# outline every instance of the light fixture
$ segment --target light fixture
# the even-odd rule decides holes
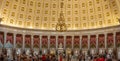
[[[56,31],[62,32],[67,31],[67,25],[65,24],[65,20],[64,15],[62,10],[63,6],[63,2],[61,2],[61,7],[60,18],[59,16],[58,21],[56,25]]]

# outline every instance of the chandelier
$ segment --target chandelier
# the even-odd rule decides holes
[[[62,10],[61,10],[60,14],[60,18],[59,16],[58,21],[56,25],[56,31],[62,32],[67,31],[67,25],[65,24],[65,20],[64,15]],[[63,8],[63,3],[61,3],[61,9]]]

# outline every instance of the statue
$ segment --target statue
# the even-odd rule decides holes
[[[59,46],[59,48],[62,48],[62,43],[60,43]]]

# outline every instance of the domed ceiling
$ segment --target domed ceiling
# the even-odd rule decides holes
[[[87,29],[91,29],[105,27],[118,25],[119,23],[117,18],[119,18],[120,17],[119,4],[120,2],[116,2],[120,0],[0,0],[0,17],[2,17],[2,21],[1,22],[2,24],[12,26],[24,28],[40,29],[49,30],[55,30],[56,25],[58,22],[58,18],[60,17],[60,13],[62,10],[64,17],[65,21],[68,30],[76,30]],[[61,6],[61,1],[63,4],[63,8],[59,7]]]

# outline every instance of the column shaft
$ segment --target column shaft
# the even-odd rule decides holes
[[[114,31],[113,36],[114,48],[116,48],[116,33]]]
[[[34,40],[33,39],[33,35],[31,35],[31,48],[33,49]]]
[[[7,32],[4,32],[4,43],[3,47],[5,48],[6,42]]]
[[[14,33],[14,48],[16,48],[16,33]]]
[[[88,35],[88,49],[90,49],[90,35]]]
[[[24,51],[25,48],[25,34],[21,35],[23,36],[23,46],[22,47]]]
[[[50,34],[48,37],[48,49],[50,49]]]
[[[58,49],[58,36],[56,36],[56,49]]]
[[[72,50],[74,47],[74,36],[72,36]]]
[[[105,49],[107,49],[107,34],[105,32],[104,36],[105,34]]]

